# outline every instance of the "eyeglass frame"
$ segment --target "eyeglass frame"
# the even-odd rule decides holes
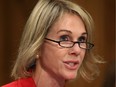
[[[61,42],[64,42],[62,41],[58,41],[47,38],[45,38],[46,40],[54,42],[60,44],[58,45],[64,48],[71,48],[77,43],[81,49],[89,50],[93,48],[94,46],[95,45],[89,42],[85,42],[75,41],[68,41],[73,43],[73,45],[72,46],[66,47],[61,45]],[[80,46],[81,43],[85,43],[89,45],[89,48],[84,48]]]

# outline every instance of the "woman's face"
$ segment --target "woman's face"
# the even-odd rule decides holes
[[[70,48],[64,48],[60,46],[59,45],[59,44],[45,39],[45,41],[42,47],[42,51],[41,52],[42,54],[40,59],[43,70],[45,70],[47,73],[57,77],[57,78],[61,78],[65,80],[68,80],[76,78],[77,74],[77,70],[78,71],[81,64],[84,58],[86,50],[85,49],[81,49],[77,43],[72,47]],[[82,21],[79,16],[72,14],[66,14],[58,20],[51,28],[46,37],[47,38],[58,41],[86,41],[87,39],[87,33],[85,29],[85,27]]]

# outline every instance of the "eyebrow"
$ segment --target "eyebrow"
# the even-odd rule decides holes
[[[89,35],[87,34],[89,33],[86,32],[82,33],[82,35]]]
[[[64,29],[63,29],[59,31],[58,30],[57,34],[61,32],[65,32],[73,34],[72,33],[72,32],[68,30]]]
[[[61,32],[65,32],[73,34],[72,33],[72,32],[68,30],[64,29],[63,29],[59,31],[58,30],[57,34]],[[86,32],[84,32],[80,35],[88,35],[88,33]]]

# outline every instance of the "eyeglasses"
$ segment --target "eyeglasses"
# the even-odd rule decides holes
[[[47,38],[44,39],[57,43],[62,47],[67,48],[71,48],[72,47],[77,43],[78,44],[80,48],[88,50],[94,47],[94,44],[93,44],[89,42],[83,42],[75,41],[77,42],[71,41],[57,41]]]

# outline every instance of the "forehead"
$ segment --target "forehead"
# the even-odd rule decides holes
[[[65,30],[71,31],[73,33],[78,34],[82,34],[80,33],[86,32],[85,27],[85,26],[82,20],[78,15],[70,13],[68,13],[70,14],[66,13],[56,21],[52,26],[49,32],[49,33],[53,33],[54,31],[54,34],[58,32],[58,31]]]

